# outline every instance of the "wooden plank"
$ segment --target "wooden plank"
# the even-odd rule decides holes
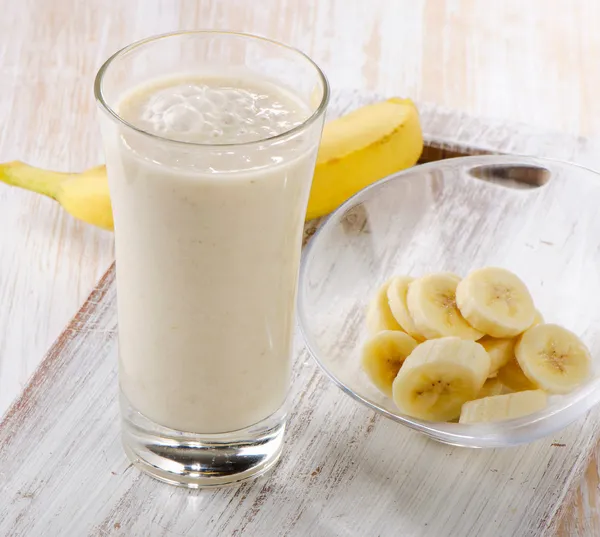
[[[51,2],[52,8],[40,2],[15,2],[0,0],[0,115],[2,123],[0,130],[0,161],[23,160],[42,167],[61,171],[80,170],[97,163],[101,157],[100,142],[91,90],[92,76],[100,60],[117,42],[101,43],[91,21],[60,16],[58,2]],[[25,386],[41,359],[113,261],[113,234],[76,221],[53,201],[37,194],[0,184],[0,416]]]
[[[596,410],[561,433],[528,446],[507,450],[469,450],[440,445],[377,415],[344,396],[318,371],[297,337],[292,398],[293,410],[283,458],[273,473],[254,482],[213,491],[191,491],[164,486],[130,467],[120,447],[116,371],[116,314],[114,274],[112,267],[51,350],[21,398],[13,405],[0,426],[0,534],[15,536],[45,535],[351,535],[462,536],[546,535],[555,530],[564,498],[574,491],[594,446],[600,415]],[[421,108],[426,137],[450,152],[468,148],[504,152],[532,152],[532,138],[541,142],[536,153],[572,160],[592,159],[588,143],[566,136],[546,135],[531,129],[484,122],[425,104]],[[335,94],[331,113],[339,114],[379,97],[358,92],[342,92]],[[401,453],[393,448],[400,443],[411,447]]]

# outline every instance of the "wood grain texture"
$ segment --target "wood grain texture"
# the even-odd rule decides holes
[[[22,1],[0,0],[0,115],[4,123],[0,133],[0,161],[18,159],[57,170],[79,170],[102,160],[91,87],[94,73],[104,59],[121,46],[144,36],[177,29],[222,28],[253,32],[283,40],[304,49],[324,67],[335,90],[346,88],[371,89],[386,95],[398,94],[433,102],[478,116],[497,118],[495,130],[500,137],[506,121],[516,121],[571,135],[600,136],[600,102],[595,95],[600,83],[600,35],[597,31],[600,4],[592,0],[546,0],[491,2],[483,0],[373,0],[369,2],[347,2],[343,0],[265,0],[259,3],[244,0],[133,0],[126,2],[91,0]],[[8,408],[46,352],[112,260],[112,235],[76,222],[48,199],[0,186],[0,414]],[[600,518],[600,493],[595,461],[577,495],[576,508],[566,514],[563,535],[597,535]],[[536,153],[539,147],[552,148],[550,138],[531,128],[527,152]],[[599,168],[596,153],[590,148],[578,157]],[[456,133],[462,132],[461,119],[455,122]]]
[[[594,432],[600,424],[600,412],[595,411],[562,432],[528,446],[507,450],[468,450],[440,445],[377,415],[347,398],[320,373],[297,337],[292,397],[293,407],[284,456],[273,473],[254,482],[212,491],[191,491],[164,486],[132,469],[120,447],[116,371],[116,296],[112,267],[37,370],[25,393],[10,410],[0,426],[0,477],[3,483],[0,505],[0,533],[13,536],[96,535],[327,535],[338,536],[386,535],[424,536],[451,536],[548,535],[555,532],[561,504],[585,469],[595,443]],[[459,137],[462,143],[500,152],[525,150],[537,131],[486,123],[424,104],[421,108],[426,138],[437,136],[448,143]],[[573,137],[554,136],[542,152],[568,159],[584,158],[589,147]],[[337,92],[331,103],[335,115],[380,97],[359,92]],[[396,445],[406,446],[400,451],[389,448]]]

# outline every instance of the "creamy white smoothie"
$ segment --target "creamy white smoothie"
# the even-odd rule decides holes
[[[148,83],[123,96],[116,112],[133,127],[161,138],[156,144],[147,134],[126,133],[104,138],[116,234],[121,389],[133,407],[158,424],[181,431],[210,434],[238,430],[263,420],[282,406],[288,389],[298,267],[305,210],[316,157],[318,136],[299,135],[276,144],[259,141],[289,131],[304,122],[311,113],[307,105],[288,90],[250,78],[202,77],[187,76]],[[197,144],[217,144],[205,149]]]

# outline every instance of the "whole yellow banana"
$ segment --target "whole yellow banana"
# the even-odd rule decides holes
[[[418,113],[411,100],[393,98],[388,100],[365,106],[325,125],[316,165],[306,218],[313,219],[329,213],[354,194],[366,186],[395,172],[414,165],[421,155],[423,143]],[[39,169],[17,161],[0,164],[0,182],[40,193],[56,200],[68,212],[76,218],[104,229],[113,230],[113,219],[105,166],[101,165],[79,173],[60,173]]]
[[[376,181],[403,169],[415,165],[422,153],[423,141],[418,112],[413,102],[408,99],[392,98],[387,100],[362,107],[325,125],[320,146],[308,205],[307,216],[308,220],[328,214],[357,192]]]
[[[62,173],[44,170],[30,166],[18,161],[0,164],[0,181],[45,195],[59,202],[68,213],[79,219],[104,229],[113,230],[113,219],[105,165],[92,168],[80,173]]]

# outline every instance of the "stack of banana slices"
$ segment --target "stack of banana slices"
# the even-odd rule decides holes
[[[458,418],[460,423],[495,422],[519,417],[539,411],[547,405],[547,394],[566,394],[586,381],[591,376],[591,356],[584,343],[572,332],[556,324],[545,324],[525,284],[513,273],[503,268],[486,267],[472,271],[463,279],[452,273],[434,273],[416,279],[406,276],[395,276],[383,284],[370,304],[367,313],[367,328],[370,336],[363,346],[361,359],[364,371],[379,390],[392,399],[401,412],[415,418],[432,421],[453,421]]]

